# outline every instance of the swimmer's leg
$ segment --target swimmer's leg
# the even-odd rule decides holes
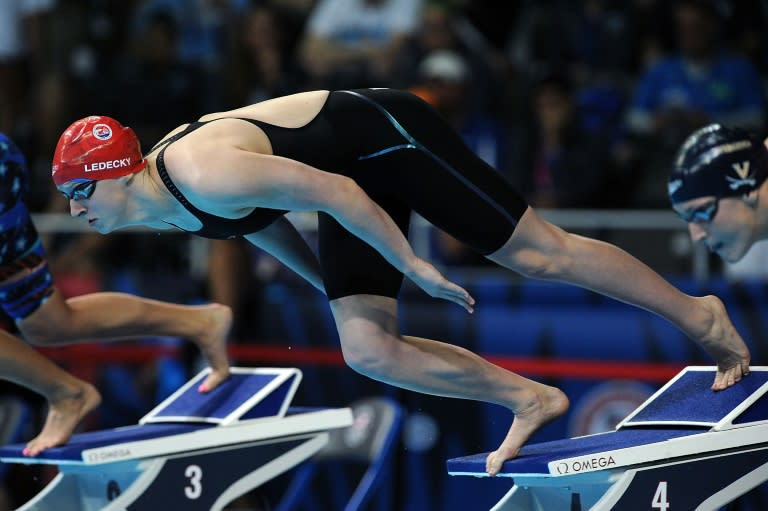
[[[623,250],[608,243],[568,233],[540,218],[531,207],[527,209],[507,243],[488,257],[492,261],[530,277],[569,283],[591,290],[657,314],[668,320],[700,345],[716,362],[718,368],[712,390],[721,390],[733,385],[749,372],[750,354],[748,348],[734,327],[720,299],[714,296],[694,297],[681,292],[649,267]]]
[[[397,304],[394,298],[370,295],[354,295],[332,300],[331,306],[339,333],[344,357],[348,365],[362,374],[399,387],[434,395],[482,401],[502,405],[517,415],[503,445],[489,457],[488,472],[495,476],[504,460],[514,456],[525,441],[544,424],[565,413],[568,407],[567,397],[560,390],[533,381],[499,367],[463,348],[446,343],[410,336],[402,336],[398,333]]]
[[[47,418],[44,427],[38,436],[29,442],[24,453],[33,456],[47,448],[63,444],[70,438],[80,421],[101,402],[101,398],[97,390],[91,385],[73,376],[45,357],[20,339],[4,331],[0,331],[0,377],[36,392],[48,400],[49,408]]]
[[[94,293],[64,300],[59,291],[54,291],[50,298],[35,311],[17,324],[26,339],[33,343],[43,345],[57,345],[85,341],[105,341],[135,338],[145,336],[171,336],[190,339],[198,346],[213,370],[201,386],[201,391],[210,391],[229,376],[229,363],[227,351],[227,337],[232,321],[231,308],[218,304],[193,306],[181,305],[143,298],[123,293]]]

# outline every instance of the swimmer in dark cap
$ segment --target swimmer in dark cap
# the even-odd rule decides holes
[[[487,457],[487,472],[494,476],[537,429],[567,412],[568,398],[559,389],[526,378],[495,365],[460,346],[400,333],[397,296],[405,276],[432,296],[450,300],[472,312],[475,302],[466,290],[446,279],[432,264],[415,255],[407,239],[409,219],[414,211],[499,265],[531,277],[572,283],[657,313],[672,322],[708,352],[719,366],[712,388],[717,391],[734,385],[749,369],[749,352],[718,297],[685,295],[640,261],[613,245],[568,233],[541,218],[500,174],[469,149],[455,131],[427,104],[408,92],[386,89],[362,89],[343,91],[311,91],[273,99],[231,111],[206,115],[169,133],[137,163],[134,144],[124,143],[131,134],[109,118],[92,117],[75,122],[61,137],[54,155],[52,178],[60,191],[70,199],[71,214],[103,234],[134,224],[159,229],[178,228],[206,238],[243,238],[271,253],[327,296],[338,329],[344,360],[357,371],[372,378],[413,391],[500,404],[515,413],[513,424],[499,448]],[[284,214],[288,211],[319,211],[318,259]],[[115,136],[121,141],[113,150],[104,147]],[[514,324],[509,325],[510,346],[515,344]]]
[[[678,151],[668,183],[668,191],[673,208],[688,225],[690,236],[694,242],[701,242],[727,262],[739,261],[756,241],[768,238],[768,191],[764,182],[768,176],[768,152],[763,142],[744,130],[711,123],[690,135]]]

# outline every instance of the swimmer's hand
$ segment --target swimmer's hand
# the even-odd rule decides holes
[[[691,335],[713,359],[718,367],[714,382],[711,388],[715,391],[723,390],[734,385],[749,373],[750,355],[749,349],[733,325],[721,300],[713,295],[695,298],[700,304],[711,313],[711,321],[703,335]]]
[[[448,280],[432,265],[423,259],[416,258],[412,268],[406,275],[409,278],[424,291],[431,296],[448,300],[453,302],[465,308],[469,313],[473,313],[474,298],[464,289],[456,284]]]

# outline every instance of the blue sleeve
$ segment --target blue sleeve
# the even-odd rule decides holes
[[[664,83],[664,77],[668,75],[671,70],[666,62],[660,62],[651,68],[641,77],[634,90],[629,107],[632,110],[638,110],[646,112],[652,112],[657,108],[659,103],[658,94],[663,87]]]
[[[740,98],[742,108],[752,108],[761,109],[765,108],[765,98],[762,81],[759,76],[756,70],[749,61],[743,58],[738,58],[734,63],[734,78],[733,83],[737,88],[738,97]]]

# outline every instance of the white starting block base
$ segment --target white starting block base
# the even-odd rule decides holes
[[[524,446],[516,458],[505,463],[499,476],[512,478],[514,486],[494,507],[491,511],[547,511],[556,509],[566,511],[670,511],[681,510],[712,511],[724,506],[768,479],[768,367],[753,367],[751,373],[735,386],[720,392],[710,391],[716,367],[687,367],[625,419],[611,432]],[[451,475],[485,477],[485,461],[487,453],[448,460],[448,470]]]
[[[231,377],[211,393],[201,394],[196,390],[209,371],[203,371],[143,418],[138,425],[74,435],[67,445],[47,450],[35,458],[22,456],[23,444],[0,447],[0,460],[7,463],[45,463],[59,466],[59,474],[47,487],[17,511],[120,511],[178,509],[189,511],[218,511],[231,501],[307,459],[321,449],[328,441],[328,431],[353,424],[350,409],[289,409],[289,405],[302,376],[298,369],[233,368]]]

